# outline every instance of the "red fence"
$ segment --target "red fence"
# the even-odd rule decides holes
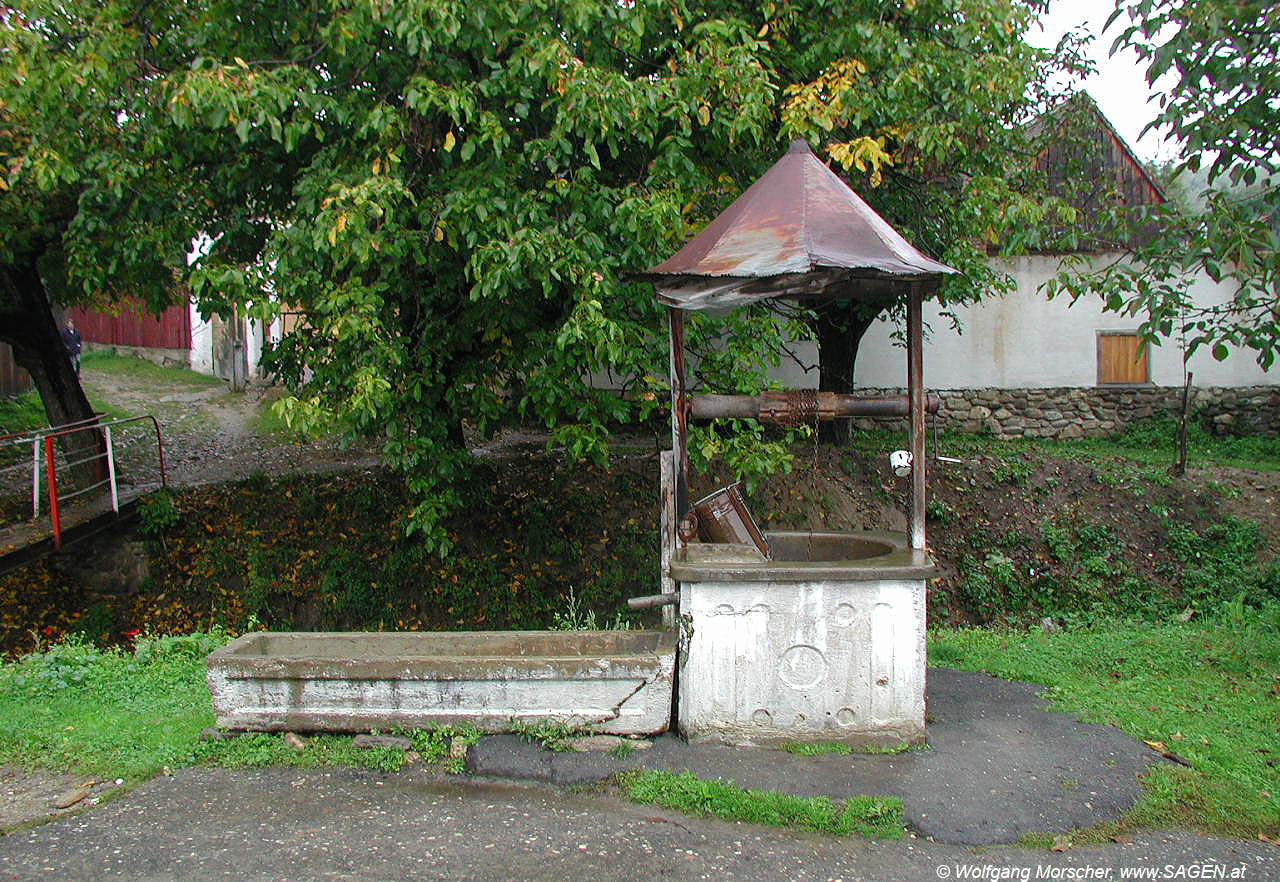
[[[11,347],[7,344],[0,343],[0,397],[14,396],[22,394],[32,388],[32,382],[28,373],[17,365],[14,359]]]
[[[67,315],[72,318],[85,341],[105,344],[170,349],[189,349],[191,345],[191,330],[187,304],[174,305],[157,317],[147,312],[140,304],[124,302],[118,315],[76,307],[67,310]]]

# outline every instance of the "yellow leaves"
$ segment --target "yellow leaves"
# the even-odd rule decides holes
[[[348,224],[348,214],[344,212],[338,216],[336,224],[336,230],[340,233],[344,231]]]
[[[704,104],[699,107],[698,114],[699,120],[703,126],[709,125],[711,112],[709,105]]]
[[[456,144],[456,139],[454,134],[451,130],[445,136],[443,144],[443,149],[447,152],[451,152]]]
[[[11,188],[8,183],[4,177],[0,176],[0,191],[7,191]]]
[[[441,224],[437,224],[433,231],[433,240],[440,243],[444,237],[444,232]]]
[[[873,187],[878,187],[882,182],[882,170],[884,166],[893,164],[893,156],[885,150],[885,137],[875,138],[863,136],[844,143],[837,142],[828,146],[828,153],[847,170],[854,168],[861,172],[870,171],[870,182]]]
[[[242,58],[238,56],[234,56],[234,61],[236,65],[245,70],[248,70],[248,65],[246,61]]]
[[[375,157],[372,163],[371,169],[373,175],[377,175],[381,173],[382,163],[381,157]]]
[[[757,35],[758,38],[764,38],[768,34],[770,27],[767,22],[758,30]]]

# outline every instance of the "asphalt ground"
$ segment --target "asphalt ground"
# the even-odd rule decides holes
[[[622,760],[607,754],[555,754],[506,735],[481,739],[468,756],[472,776],[450,776],[419,764],[391,774],[366,770],[188,769],[157,778],[95,809],[0,838],[0,882],[23,880],[272,880],[529,880],[601,882],[647,880],[906,882],[958,879],[1241,879],[1257,882],[1280,881],[1280,847],[1173,831],[1145,834],[1127,842],[1053,852],[1007,844],[1026,833],[1059,833],[1117,817],[1140,796],[1137,777],[1158,759],[1146,747],[1113,729],[1081,723],[1045,708],[1036,686],[936,669],[929,674],[930,749],[889,756],[798,756],[762,749],[687,744],[669,735]],[[896,795],[904,798],[910,833],[898,841],[872,841],[696,818],[577,787],[633,766],[673,769],[801,795]]]

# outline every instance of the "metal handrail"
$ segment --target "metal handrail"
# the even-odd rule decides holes
[[[115,443],[112,428],[150,420],[155,434],[161,485],[167,487],[167,470],[165,461],[163,436],[158,421],[153,414],[143,415],[103,421],[100,416],[57,426],[0,436],[0,445],[32,444],[32,518],[38,518],[40,514],[40,472],[45,471],[49,489],[50,516],[55,547],[61,547],[62,532],[60,503],[82,495],[105,485],[110,488],[112,510],[119,513],[119,495],[115,457]],[[105,458],[106,464],[106,477],[77,490],[59,493],[54,439],[86,431],[101,431],[105,448],[102,453],[62,463],[64,470]],[[42,470],[41,446],[44,461]],[[130,442],[124,442],[122,449]]]

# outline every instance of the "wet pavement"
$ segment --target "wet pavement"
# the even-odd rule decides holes
[[[418,764],[390,774],[365,770],[190,769],[159,777],[93,810],[0,838],[0,882],[43,879],[158,880],[628,880],[877,880],[881,882],[950,879],[1280,879],[1280,847],[1180,832],[1140,834],[1133,841],[1054,852],[1005,844],[1027,833],[1062,833],[1122,815],[1142,793],[1136,778],[1159,759],[1140,743],[1111,728],[1079,723],[1068,715],[1045,710],[1037,687],[935,668],[930,673],[930,749],[886,756],[836,755],[805,757],[771,750],[688,744],[668,735],[622,759],[603,753],[557,754],[506,735],[484,738],[468,755],[469,776],[452,776]],[[636,766],[673,769],[801,795],[895,795],[903,797],[910,830],[900,841],[872,841],[689,817],[654,806],[633,804],[584,785]]]

